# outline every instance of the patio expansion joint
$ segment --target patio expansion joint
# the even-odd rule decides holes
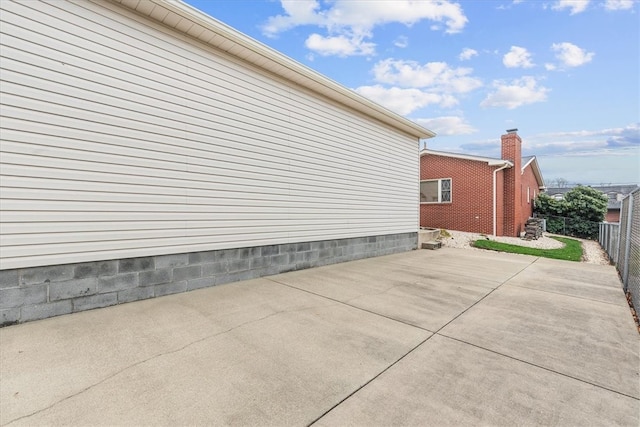
[[[536,262],[540,258],[536,258],[520,270],[512,275],[464,310],[459,313],[452,319],[434,332],[419,326],[415,325],[378,313],[354,306],[342,301],[293,286],[289,284],[277,281],[272,278],[267,279],[284,286],[305,292],[343,304],[352,308],[372,314],[432,333],[406,352],[379,372],[332,406],[309,423],[307,427],[312,426],[326,415],[339,406],[344,402],[357,393],[401,361],[432,338],[433,336],[438,335],[441,330],[464,314],[509,281]]]
[[[391,264],[397,266],[406,268],[411,269],[415,268],[413,265],[400,262],[388,261],[387,264]],[[477,279],[477,275],[473,273],[468,274],[464,271],[457,271],[456,274],[461,277],[473,279]],[[502,283],[498,281],[500,280],[490,279],[481,279],[487,283],[492,283],[490,284],[498,283],[498,287]]]
[[[640,402],[640,398],[591,382],[547,367],[530,362],[522,359],[489,349],[479,345],[441,333],[436,333],[436,335],[462,343],[491,353],[497,355],[541,369],[551,373],[575,380],[595,387],[604,390],[623,396],[633,399]]]
[[[321,298],[326,299],[339,304],[361,311],[396,322],[431,333],[433,335],[434,331],[425,328],[414,324],[379,313],[360,307],[350,304],[349,303],[353,298],[347,301],[343,301],[320,294],[301,288],[282,282],[276,280],[270,277],[265,277],[266,280],[269,280],[275,283],[289,288],[298,290]],[[395,285],[384,291],[380,293],[389,292],[387,291],[402,285]]]
[[[463,315],[468,311],[477,305],[492,294],[528,268],[539,260],[539,258],[535,258],[533,261],[528,264],[518,271],[513,274],[483,296],[474,303],[462,311],[448,322],[439,328],[439,329],[433,333],[438,335],[440,331]]]
[[[510,286],[518,287],[530,290],[539,292],[552,294],[582,300],[610,305],[615,306],[619,306],[620,304],[612,302],[605,301],[597,299],[583,297],[560,292],[556,292],[548,290],[531,287],[518,284],[510,284]],[[620,289],[622,292],[622,285]],[[624,299],[624,294],[622,296]]]
[[[239,324],[222,331],[209,335],[188,343],[178,348],[159,353],[124,367],[94,383],[89,385],[78,391],[62,398],[51,404],[43,408],[36,410],[29,414],[23,415],[1,425],[8,426],[16,422],[33,416],[50,409],[66,401],[82,394],[108,381],[129,370],[153,360],[169,355],[180,352],[194,345],[219,336],[223,335],[250,324],[259,322],[271,317],[284,313],[308,310],[311,307],[303,307],[293,310],[279,310],[259,318],[250,320]]]

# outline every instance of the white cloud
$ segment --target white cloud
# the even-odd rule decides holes
[[[394,41],[394,45],[397,47],[402,48],[406,48],[408,45],[408,38],[405,36],[399,36]]]
[[[478,53],[476,50],[469,48],[464,48],[462,52],[459,55],[459,60],[463,61],[471,59],[473,57],[478,55]]]
[[[591,61],[595,54],[587,51],[571,43],[566,42],[554,44],[550,48],[556,52],[556,58],[561,61],[562,65],[569,67],[575,67],[583,65]]]
[[[511,46],[510,51],[504,55],[503,59],[503,63],[506,67],[511,68],[530,68],[534,66],[531,60],[531,55],[526,48],[521,47],[517,46]]]
[[[295,27],[298,25],[304,25],[311,24],[320,25],[323,19],[321,14],[316,11],[321,7],[317,0],[282,0],[281,5],[285,12],[285,15],[279,15],[268,18],[267,22],[263,25],[262,29],[265,34],[272,36],[278,33]]]
[[[558,0],[555,4],[551,5],[553,10],[559,10],[570,9],[570,14],[572,15],[580,13],[586,10],[591,0]]]
[[[467,93],[482,86],[482,82],[478,79],[471,76],[472,68],[452,68],[444,62],[432,62],[420,65],[417,61],[397,60],[389,58],[378,62],[373,68],[374,75],[377,82],[404,87],[421,88],[429,88],[438,92],[459,93]]]
[[[327,40],[340,35],[349,39],[356,39],[371,38],[373,29],[377,26],[389,23],[399,23],[409,26],[423,20],[429,20],[445,26],[445,33],[456,33],[462,31],[468,21],[459,4],[447,0],[435,2],[404,0],[389,0],[367,1],[338,0],[323,2],[316,0],[281,0],[281,4],[284,10],[284,14],[270,17],[261,29],[268,36],[272,36],[295,27],[305,25],[313,25],[327,29]]]
[[[375,51],[375,43],[365,42],[361,37],[347,37],[343,35],[325,37],[314,33],[309,36],[305,42],[305,46],[309,49],[323,56],[335,55],[342,57],[358,55],[372,55]]]
[[[625,10],[632,9],[633,5],[633,0],[606,0],[604,5],[606,10]]]
[[[437,104],[447,108],[457,104],[457,100],[449,95],[443,95],[434,93],[430,93],[414,88],[400,88],[394,87],[390,88],[386,88],[380,85],[362,86],[355,89],[356,92],[396,112],[401,115],[407,115],[416,110],[432,104]]]
[[[636,147],[640,147],[640,123],[632,123],[624,127],[599,129],[597,130],[589,130],[571,131],[548,133],[536,135],[535,138],[546,142],[536,144],[536,146],[543,147],[551,146],[556,147],[561,147],[566,146],[565,151],[581,152],[606,151]]]
[[[478,130],[464,120],[464,118],[456,116],[442,116],[440,117],[425,119],[415,119],[416,122],[421,125],[441,136],[462,135],[475,133]]]
[[[480,104],[481,107],[505,107],[509,109],[514,109],[524,105],[545,101],[546,100],[549,89],[539,85],[535,78],[529,76],[525,76],[510,83],[506,83],[499,81],[493,82],[494,91],[487,96]]]

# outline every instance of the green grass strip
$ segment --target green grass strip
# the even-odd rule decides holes
[[[559,237],[550,237],[565,244],[564,248],[552,249],[541,249],[515,245],[488,240],[476,240],[473,244],[474,247],[496,251],[521,254],[549,258],[572,261],[581,261],[583,252],[581,242],[574,239]]]

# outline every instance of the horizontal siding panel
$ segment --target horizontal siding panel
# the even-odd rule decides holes
[[[41,98],[46,98],[46,102],[31,98],[24,100],[25,97],[35,96],[32,89],[28,88],[18,87],[9,83],[4,84],[3,103],[6,118],[14,118],[21,113],[9,108],[19,102],[25,107],[30,107],[31,110],[45,112],[53,101],[46,96],[41,96]],[[327,167],[328,165],[332,165],[334,169],[339,169],[341,165],[345,164],[344,158],[340,158],[340,162],[333,158],[327,160],[319,159],[319,155],[314,155],[313,160],[321,166]],[[273,157],[279,152],[274,150],[268,151],[258,152],[254,151],[251,155],[258,158],[269,156]],[[66,112],[58,109],[55,115],[49,120],[60,123],[59,116],[68,117],[73,117],[77,114],[63,114]],[[290,153],[300,160],[304,158],[309,159],[309,152],[306,150],[298,150],[300,153]],[[111,118],[107,120],[105,111],[94,113],[103,120],[103,123],[115,124]],[[157,137],[158,135],[172,137],[176,138],[176,135],[165,135],[161,134],[163,128],[154,129],[156,130],[150,133]],[[131,129],[131,126],[121,125],[121,129]],[[283,149],[290,150],[289,146],[283,144]],[[322,154],[329,152],[326,145]],[[184,130],[180,130],[180,135],[185,136]],[[368,166],[369,161],[362,164],[363,167]],[[62,98],[71,98],[68,96],[59,96]],[[64,104],[57,104],[64,108]],[[16,122],[13,126],[20,126]],[[281,137],[276,140],[282,142]],[[23,118],[26,113],[22,113]],[[218,155],[222,154],[218,151]]]
[[[0,2],[2,68],[0,74],[2,209],[0,229],[3,236],[1,268],[106,259],[417,231],[418,143],[402,133],[274,75],[108,3],[58,2]],[[201,37],[215,37],[204,30]]]
[[[291,212],[285,209],[276,208],[246,209],[246,212],[240,213],[233,209],[223,210],[215,212],[199,212],[192,210],[186,211],[126,211],[120,205],[121,211],[103,211],[87,209],[75,211],[59,210],[49,210],[44,216],[41,211],[3,211],[3,222],[9,223],[30,222],[63,222],[86,221],[161,221],[182,220],[187,221],[196,220],[243,221],[249,225],[252,221],[268,219],[280,219],[294,221],[298,219],[324,217],[339,219],[343,220],[342,227],[349,228],[349,221],[354,222],[360,220],[365,223],[371,219],[392,217],[374,209],[346,210],[339,212],[330,209],[308,209],[303,212]]]
[[[320,228],[312,231],[307,230],[297,232],[269,231],[257,232],[253,230],[247,230],[243,234],[219,231],[217,235],[202,235],[185,237],[167,238],[166,237],[141,239],[138,237],[133,240],[101,240],[100,251],[120,251],[132,248],[144,249],[156,247],[175,248],[195,247],[182,252],[188,252],[202,250],[213,241],[234,244],[230,245],[223,245],[219,248],[253,246],[241,242],[257,240],[266,244],[274,239],[278,239],[284,242],[300,242],[326,239],[326,232]],[[52,244],[11,246],[3,245],[0,249],[1,258],[14,257],[24,257],[42,253],[46,246],[46,252],[61,255],[96,250],[95,242],[83,242],[61,243],[57,242]],[[357,231],[366,236],[379,233],[380,229],[375,227],[363,227]],[[338,235],[334,238],[349,237],[352,231],[343,235]],[[390,234],[387,228],[382,234]],[[172,248],[166,253],[173,253]]]
[[[9,153],[1,153],[7,162],[2,165],[2,173],[9,176],[23,176],[72,179],[87,181],[108,182],[112,180],[125,183],[134,180],[145,185],[163,185],[175,187],[179,184],[209,189],[219,189],[252,193],[275,191],[279,194],[311,194],[318,197],[342,194],[361,200],[378,200],[378,197],[385,197],[391,200],[395,198],[394,194],[385,192],[383,188],[357,185],[356,181],[349,182],[327,179],[324,183],[310,179],[305,180],[302,176],[296,178],[247,172],[245,177],[238,175],[209,175],[190,172],[171,171],[171,178],[165,178],[161,170],[146,169],[107,164],[94,163],[94,172],[90,171],[91,162],[75,160],[57,159],[54,163],[48,158],[37,158],[36,165],[28,165],[20,161],[28,157]],[[28,160],[33,160],[33,156]]]
[[[271,219],[262,218],[252,221],[250,225],[240,220],[232,219],[226,221],[210,220],[186,221],[182,220],[170,221],[81,221],[59,222],[45,221],[39,222],[5,223],[0,224],[0,229],[3,235],[3,245],[5,237],[12,236],[20,237],[20,235],[43,235],[45,239],[49,237],[44,235],[59,236],[64,233],[81,233],[108,232],[150,231],[179,230],[185,235],[193,235],[207,229],[224,229],[245,227],[249,230],[268,227],[292,226],[299,227],[334,226],[344,224],[346,220],[342,218],[298,218],[295,224],[290,224],[289,218],[284,217]],[[388,217],[378,219],[369,219],[368,225],[376,224],[383,228],[387,225]],[[18,245],[18,241],[14,240],[13,244]]]
[[[336,117],[338,124],[341,120],[342,119],[341,116],[336,116]],[[317,115],[318,113],[318,111],[314,109],[314,110],[311,111],[312,114]],[[356,129],[353,129],[352,132],[358,132],[358,131],[357,127]],[[294,110],[297,111],[299,111],[299,109]],[[274,101],[272,100],[271,102],[273,103]],[[130,75],[129,73],[128,75]]]
[[[345,167],[340,169],[339,164],[333,164],[328,161],[318,160],[317,156],[310,156],[307,152],[307,156],[290,154],[288,169],[296,169],[308,176],[314,174],[323,177],[330,175],[342,177],[346,174],[370,180],[373,179],[371,175],[375,168],[366,169],[366,165],[358,164],[356,168],[353,160],[343,160]],[[234,163],[250,162],[261,164],[265,167],[275,167],[279,164],[284,164],[283,158],[278,157],[286,155],[274,150],[272,154],[273,163],[269,162],[266,155],[259,156],[247,151],[232,156],[233,149],[221,148],[219,152],[214,155],[217,159],[225,164]],[[11,137],[11,127],[23,129],[30,128],[29,123],[26,119],[33,115],[33,110],[25,110],[12,107],[7,101],[3,106],[4,122],[8,128],[7,133],[7,138]],[[42,122],[47,123],[50,129],[61,125],[76,126],[87,126],[87,122],[72,118],[62,117],[58,115],[43,113],[41,117]],[[127,128],[118,128],[109,124],[103,127],[95,123],[90,124],[98,131],[102,131],[108,135],[110,129],[123,134],[127,132]],[[406,162],[401,169],[389,168],[388,173],[392,174],[396,173],[401,174],[406,167]],[[201,160],[197,157],[188,157],[193,159],[192,163],[210,163],[212,159]],[[25,100],[24,104],[31,104],[31,100]],[[79,146],[86,146],[91,149],[90,144],[83,144]],[[160,139],[160,135],[152,134]],[[59,133],[65,133],[63,128]],[[392,179],[390,183],[396,183]],[[176,137],[176,142],[180,140]],[[207,148],[211,149],[210,144]],[[2,98],[6,99],[7,95]]]
[[[49,201],[81,202],[85,203],[94,202],[120,204],[124,203],[182,205],[196,206],[201,205],[214,207],[235,205],[241,207],[280,206],[286,208],[310,208],[329,205],[326,209],[339,209],[344,206],[346,201],[350,202],[346,210],[358,205],[366,207],[371,205],[370,200],[354,200],[346,195],[341,195],[342,197],[321,198],[307,194],[296,195],[295,205],[290,194],[269,194],[257,191],[253,193],[233,191],[220,192],[214,193],[208,197],[202,197],[187,195],[173,195],[167,196],[150,194],[102,192],[82,190],[68,191],[55,189],[45,192],[39,188],[8,188],[0,187],[5,201],[18,200],[37,201],[48,204]]]
[[[38,200],[5,199],[3,209],[6,213],[5,220],[9,219],[14,212],[23,212],[27,214],[31,212],[41,212],[43,207],[47,207],[51,214],[66,212],[76,212],[91,213],[96,212],[97,216],[104,214],[110,215],[114,212],[127,214],[134,213],[153,213],[154,217],[156,213],[165,214],[181,213],[186,215],[191,214],[210,214],[212,219],[229,215],[237,215],[237,217],[251,219],[257,217],[271,215],[283,215],[287,214],[292,216],[305,215],[316,215],[331,216],[334,212],[339,215],[339,211],[335,206],[319,207],[275,207],[262,204],[261,208],[252,210],[248,206],[245,212],[240,212],[237,206],[204,205],[183,203],[179,204],[122,203],[96,202],[87,202]],[[358,216],[367,214],[382,215],[379,209],[369,205],[368,208],[357,208],[353,206],[345,206],[343,210],[349,215],[342,214],[342,216],[358,218]],[[292,209],[298,211],[292,213]]]
[[[5,199],[51,200],[106,201],[128,203],[132,201],[142,203],[187,203],[210,205],[258,207],[268,201],[270,205],[277,205],[293,207],[313,207],[318,205],[333,204],[347,208],[360,205],[371,206],[371,198],[362,197],[358,198],[347,194],[337,193],[328,197],[322,197],[307,190],[291,190],[279,192],[268,186],[250,193],[249,189],[241,189],[232,187],[201,190],[192,188],[184,189],[178,194],[175,188],[167,187],[153,187],[142,185],[134,185],[104,183],[88,188],[85,181],[70,181],[4,176],[1,190]],[[407,200],[391,194],[382,201],[394,206]]]
[[[297,233],[307,232],[311,224],[316,232],[330,232],[335,227],[335,223],[331,224],[306,223],[286,224],[275,222],[273,224],[260,226],[250,226],[242,225],[207,228],[174,229],[154,230],[106,231],[68,233],[30,233],[24,236],[10,235],[3,236],[3,246],[9,250],[12,246],[23,247],[28,251],[28,246],[46,244],[56,245],[60,244],[93,242],[97,241],[106,242],[117,242],[124,241],[130,245],[137,239],[147,240],[152,239],[171,240],[176,242],[181,242],[183,238],[194,238],[192,242],[198,242],[202,239],[217,239],[224,236],[250,234],[258,236],[273,235],[275,229],[287,236]],[[351,226],[352,230],[365,229],[370,229],[372,225],[364,226],[356,223]],[[385,227],[381,220],[377,225]]]
[[[309,108],[309,115],[305,118],[312,119],[305,122],[307,123],[314,123],[320,112],[327,107],[321,104],[315,103]],[[330,118],[332,122],[332,126],[324,129],[330,131],[338,126],[345,118],[341,115],[335,115],[335,109],[331,110],[334,114]],[[353,127],[351,122],[346,122],[346,127],[338,130],[343,131],[348,131],[357,135],[359,131],[359,127]],[[305,110],[301,108],[304,104],[305,97],[303,95],[298,101],[296,108],[291,114],[300,114],[298,113]],[[272,99],[270,102],[271,108],[274,109],[276,101]],[[126,78],[132,74],[128,72],[122,78]],[[169,85],[167,82],[162,82],[163,86]],[[94,69],[91,69],[91,73],[95,74]],[[234,82],[236,88],[239,82]],[[264,115],[264,110],[259,114]],[[147,77],[151,79],[151,75]],[[46,40],[49,40],[48,35]],[[155,76],[158,73],[154,73]],[[219,91],[222,88],[218,88]],[[306,97],[312,99],[314,98]],[[148,80],[146,79],[142,81]]]
[[[251,235],[245,235],[233,240],[210,242],[203,244],[171,245],[167,246],[129,247],[113,250],[105,250],[101,246],[100,250],[62,253],[53,253],[47,252],[48,246],[40,247],[34,250],[37,256],[31,255],[17,256],[11,251],[11,258],[2,258],[2,268],[19,268],[19,266],[44,265],[49,265],[125,258],[160,255],[176,253],[184,253],[194,251],[203,251],[242,247],[260,246],[274,244],[274,238],[264,238]],[[321,233],[315,234],[309,234],[297,236],[287,239],[276,239],[281,243],[289,243],[325,240],[327,235]],[[405,232],[399,228],[381,230],[375,229],[364,232],[363,236],[372,235],[376,231],[383,231],[377,234],[392,234]],[[347,231],[334,233],[334,239],[354,237],[352,232]],[[0,258],[4,255],[4,247],[0,247]],[[35,259],[37,263],[33,264]]]

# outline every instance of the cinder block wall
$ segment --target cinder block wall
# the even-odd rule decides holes
[[[145,299],[296,270],[417,249],[417,232],[388,235],[253,247],[157,256],[6,270],[0,271],[0,326],[2,326]]]

